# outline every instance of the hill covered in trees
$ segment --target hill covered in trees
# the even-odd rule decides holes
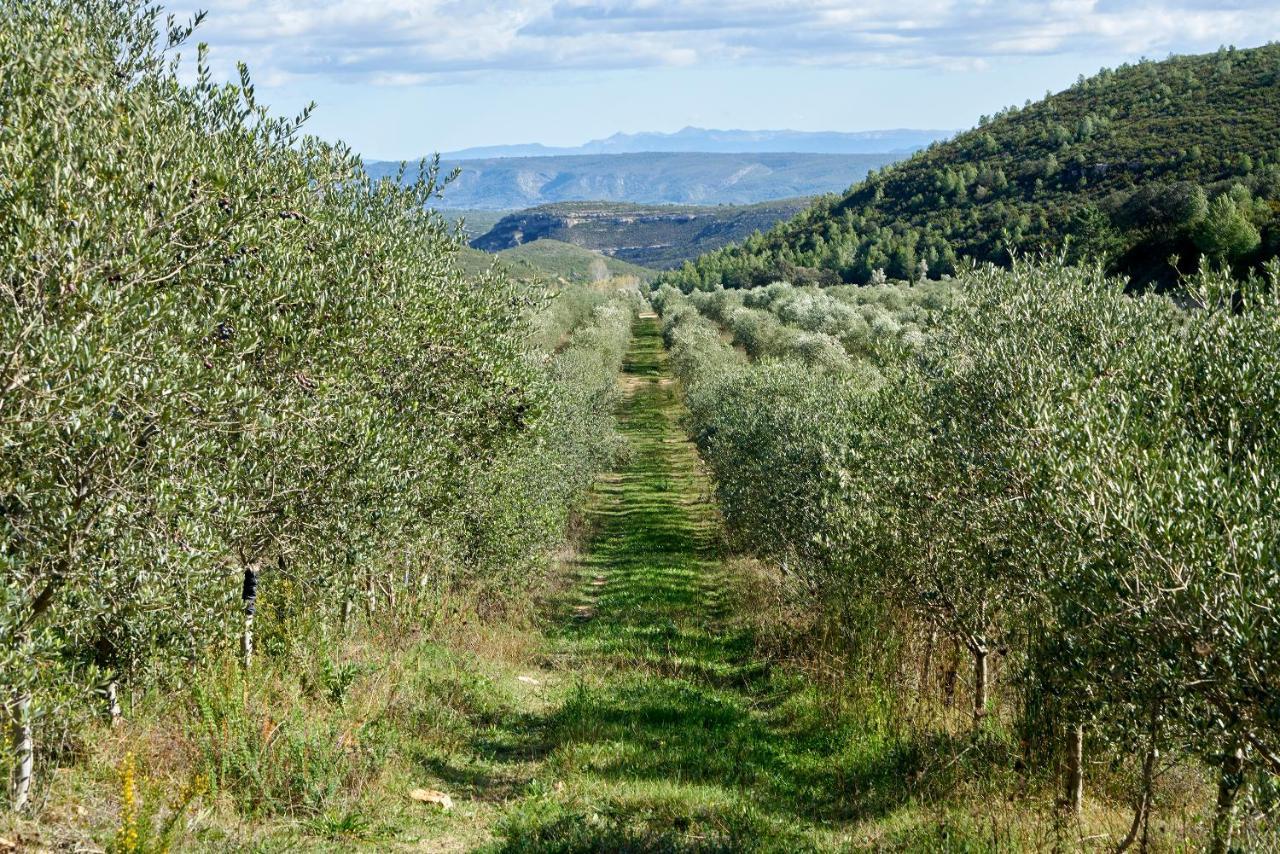
[[[902,279],[953,272],[963,257],[1007,263],[1012,252],[1062,251],[1074,259],[1098,257],[1113,271],[1127,273],[1139,284],[1166,281],[1180,272],[1195,270],[1202,255],[1242,270],[1280,252],[1280,43],[1253,49],[1224,48],[1214,53],[1126,65],[1080,80],[1069,89],[980,120],[976,128],[871,175],[845,195],[826,198],[794,220],[708,256],[668,278],[685,289],[718,283],[735,288],[782,279],[804,283],[869,282],[878,270]]]
[[[602,202],[574,202],[541,206],[505,216],[487,233],[472,241],[472,247],[496,252],[547,239],[571,243],[645,267],[670,268],[795,216],[808,206],[809,199],[786,199],[745,206],[724,205],[712,206],[643,205]]]

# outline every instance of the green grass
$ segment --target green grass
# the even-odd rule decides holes
[[[618,470],[599,479],[587,509],[590,537],[580,555],[564,563],[565,584],[545,598],[537,625],[480,621],[464,607],[432,626],[412,627],[381,620],[345,639],[318,640],[287,665],[259,667],[247,682],[232,661],[201,676],[188,696],[156,696],[141,703],[122,730],[103,730],[81,763],[58,774],[39,825],[0,829],[30,839],[106,843],[118,825],[119,760],[130,750],[139,756],[141,786],[161,814],[168,794],[199,779],[205,782],[178,850],[423,850],[508,852],[925,850],[929,851],[1076,850],[1081,835],[1123,831],[1125,810],[1091,803],[1087,830],[1057,825],[1044,787],[1017,775],[1013,740],[995,724],[977,737],[938,720],[906,721],[898,704],[858,678],[815,680],[798,664],[764,652],[741,565],[721,554],[719,521],[699,459],[680,426],[684,410],[678,388],[670,379],[656,321],[641,317],[624,368],[620,426],[631,446]],[[420,787],[443,790],[455,800],[451,811],[413,801],[408,792]],[[1165,841],[1186,835],[1171,821]]]
[[[736,586],[718,548],[718,523],[698,457],[679,426],[683,406],[667,372],[657,323],[641,318],[623,373],[629,392],[620,412],[620,425],[630,444],[627,465],[599,482],[588,513],[595,533],[575,569],[576,585],[554,605],[547,627],[541,705],[495,723],[436,773],[470,797],[488,798],[485,779],[527,778],[517,796],[501,805],[489,851],[806,851],[885,843],[903,849],[993,850],[1008,827],[985,828],[962,812],[952,817],[944,806],[975,777],[994,785],[992,769],[1010,768],[1007,741],[937,734],[923,738],[893,724],[888,704],[869,697],[855,703],[807,682],[799,673],[760,658],[749,622],[737,618],[729,593]],[[465,767],[486,769],[479,778]]]

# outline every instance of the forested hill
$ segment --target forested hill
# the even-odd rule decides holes
[[[1280,43],[1253,49],[1224,48],[1214,53],[1122,66],[1079,81],[1067,90],[981,120],[976,128],[869,176],[843,197],[829,196],[795,219],[703,258],[665,279],[686,289],[716,282],[735,288],[782,279],[798,282],[868,282],[878,269],[895,278],[916,278],[926,263],[930,276],[952,272],[962,257],[1006,262],[1011,251],[1060,250],[1071,234],[1070,257],[1095,256],[1144,283],[1175,277],[1170,258],[1177,254],[1181,272],[1193,270],[1202,254],[1243,268],[1280,253]]]
[[[635,264],[657,269],[670,268],[787,220],[806,209],[810,200],[793,198],[748,205],[685,206],[681,205],[644,205],[602,202],[572,202],[541,206],[508,215],[497,222],[491,230],[472,241],[474,248],[497,252],[548,238],[584,247]]]

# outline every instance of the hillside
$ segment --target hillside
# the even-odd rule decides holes
[[[893,129],[852,132],[808,132],[789,130],[722,130],[687,127],[673,133],[648,132],[634,133],[618,133],[603,139],[592,140],[580,146],[560,147],[535,144],[498,145],[470,148],[446,154],[444,158],[452,160],[510,157],[635,153],[644,152],[715,152],[719,153],[784,152],[834,154],[872,154],[884,152],[910,152],[952,135],[953,131],[928,129]]]
[[[1139,282],[1164,282],[1176,276],[1167,259],[1177,254],[1182,273],[1194,269],[1201,252],[1243,268],[1280,252],[1280,44],[1122,66],[1080,81],[1065,91],[982,120],[976,128],[872,176],[842,197],[829,199],[764,236],[703,259],[671,280],[686,288],[714,282],[742,286],[774,280],[867,282],[878,268],[899,279],[917,276],[923,260],[931,275],[953,272],[960,257],[1007,262],[1009,250],[1060,252],[1071,234],[1071,258],[1100,257],[1114,270],[1134,275]]]
[[[495,252],[548,239],[579,245],[634,264],[660,269],[669,268],[768,228],[804,210],[808,203],[806,199],[791,199],[748,206],[652,206],[583,202],[541,206],[506,216],[488,233],[472,241],[473,247]]]
[[[902,158],[904,153],[836,154],[655,152],[572,156],[510,157],[445,161],[445,171],[458,167],[461,175],[446,189],[438,205],[442,209],[512,210],[565,201],[595,200],[647,204],[751,204],[769,200],[841,191],[864,178],[870,171]],[[398,163],[375,161],[365,165],[373,178],[396,174]]]
[[[439,211],[442,217],[452,223],[460,219],[463,220],[463,234],[470,240],[482,235],[492,229],[503,216],[507,215],[511,211],[484,210],[448,209]]]
[[[472,248],[463,249],[459,257],[459,265],[468,275],[475,276],[485,272],[496,262],[515,279],[525,281],[540,279],[587,283],[611,277],[634,277],[642,281],[648,281],[656,275],[655,271],[572,244],[549,239],[510,248],[494,253]]]

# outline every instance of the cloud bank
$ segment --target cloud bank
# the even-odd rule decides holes
[[[268,0],[212,0],[205,5],[210,14],[198,37],[214,45],[216,60],[247,59],[257,77],[277,81],[320,76],[339,81],[395,85],[466,79],[495,72],[541,72],[722,64],[977,68],[996,58],[1070,53],[1159,57],[1169,52],[1208,50],[1222,43],[1253,44],[1280,36],[1280,7],[1271,0],[1153,0],[1144,3],[1121,0],[844,0],[741,0],[729,4],[698,0]]]

